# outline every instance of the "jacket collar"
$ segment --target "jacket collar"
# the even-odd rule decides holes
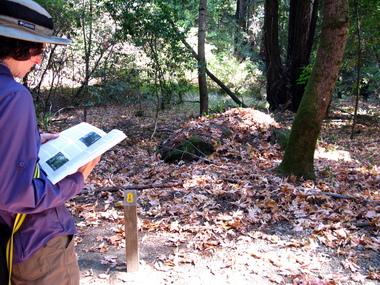
[[[8,66],[5,62],[1,61],[0,62],[0,72],[1,74],[5,74],[10,76],[13,77],[10,70]]]

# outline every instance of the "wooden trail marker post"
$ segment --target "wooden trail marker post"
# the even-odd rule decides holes
[[[134,272],[138,271],[139,259],[138,244],[137,209],[137,190],[124,190],[124,212],[125,232],[126,252],[126,256],[127,272]]]
[[[139,263],[138,235],[137,205],[137,190],[140,190],[154,188],[168,188],[178,186],[182,186],[184,183],[174,183],[172,184],[159,184],[127,186],[123,187],[104,188],[100,191],[124,190],[124,199],[123,203],[124,207],[125,238],[126,256],[127,272],[134,272],[138,271]]]

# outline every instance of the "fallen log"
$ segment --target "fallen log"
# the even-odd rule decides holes
[[[177,183],[157,184],[137,185],[133,185],[119,186],[117,185],[109,187],[101,188],[90,190],[83,190],[79,193],[81,194],[85,194],[92,193],[109,191],[109,192],[121,190],[141,190],[159,188],[167,188],[178,187],[183,186],[183,182],[177,182]]]
[[[363,199],[356,197],[344,195],[333,193],[312,190],[308,193],[312,195],[316,194],[319,195],[324,195],[337,199],[344,199],[357,201],[363,203],[376,203],[380,204],[380,200],[367,199]]]
[[[109,187],[101,188],[90,190],[82,190],[80,194],[97,193],[97,192],[125,190],[136,190],[157,189],[161,189],[177,187],[182,187],[184,184],[184,182],[174,182],[172,183],[153,184],[137,185],[133,185],[119,186],[117,185]],[[366,199],[361,199],[356,197],[345,195],[320,191],[306,189],[304,188],[297,188],[297,190],[303,190],[309,193],[304,193],[308,196],[319,195],[323,195],[337,199],[341,199],[352,200],[357,201],[361,203],[373,203],[380,204],[380,200]],[[261,184],[251,184],[252,187],[257,188],[263,188],[261,189],[267,188],[274,189],[280,187],[280,185],[276,186],[272,186]],[[227,178],[218,178],[224,182],[236,184],[240,182],[239,180]]]
[[[137,185],[133,185],[119,186],[117,185],[109,187],[101,188],[90,190],[84,189],[86,190],[82,190],[80,194],[85,194],[92,193],[109,191],[111,192],[121,190],[137,190],[156,189],[160,189],[176,187],[182,187],[184,183],[182,182],[176,182],[174,183],[153,184]],[[237,183],[240,181],[236,180],[227,178],[223,178],[220,180],[222,180],[229,183]]]

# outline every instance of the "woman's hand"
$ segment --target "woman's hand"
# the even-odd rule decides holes
[[[100,161],[101,157],[101,155],[93,160],[79,168],[78,171],[82,173],[84,177],[84,180],[86,180],[89,175],[98,162]]]
[[[45,133],[40,135],[41,137],[41,144],[43,144],[52,139],[55,139],[59,137],[59,134],[55,134]]]

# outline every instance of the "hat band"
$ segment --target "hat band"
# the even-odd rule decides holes
[[[0,15],[0,24],[1,26],[10,28],[26,32],[31,33],[35,35],[44,37],[49,38],[52,36],[53,32],[51,29],[35,24],[22,20],[17,19],[3,15]]]
[[[10,17],[33,23],[53,30],[54,27],[52,18],[48,12],[38,4],[33,1],[29,0],[0,0],[0,15],[4,15]]]

